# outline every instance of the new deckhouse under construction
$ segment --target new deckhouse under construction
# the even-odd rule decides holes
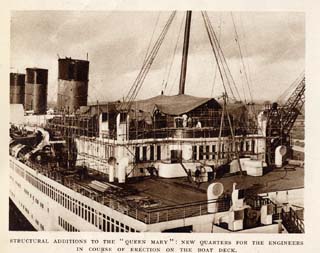
[[[37,68],[27,69],[25,83],[20,75],[11,73],[12,79],[10,86],[11,95],[10,162],[10,198],[37,230],[129,232],[202,232],[303,233],[303,188],[304,162],[293,158],[291,131],[304,105],[305,78],[303,73],[293,85],[293,91],[284,104],[273,103],[259,107],[252,103],[245,103],[236,99],[237,89],[207,12],[201,12],[212,50],[224,88],[224,93],[219,97],[197,97],[185,94],[185,88],[192,12],[187,10],[186,14],[179,88],[179,93],[173,96],[161,95],[141,100],[136,99],[153,62],[176,14],[172,13],[144,62],[126,97],[122,101],[88,104],[89,61],[69,58],[58,58],[58,93],[56,111],[47,114],[47,70]]]

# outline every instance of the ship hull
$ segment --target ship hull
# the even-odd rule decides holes
[[[94,200],[82,195],[55,181],[41,174],[14,158],[10,156],[10,186],[9,197],[16,206],[32,225],[35,229],[39,231],[43,230],[48,231],[85,231],[138,232],[147,230],[145,224],[141,222],[101,204]]]

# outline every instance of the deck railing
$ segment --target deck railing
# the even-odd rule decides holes
[[[191,128],[185,127],[177,128],[172,127],[168,128],[160,128],[154,129],[156,128],[133,130],[129,131],[129,140],[140,139],[144,139],[153,138],[157,139],[166,138],[211,138],[219,136],[220,129],[217,127],[207,127],[197,128],[195,127]],[[244,135],[253,134],[257,132],[255,131],[242,128],[238,128],[234,130],[235,135]],[[222,130],[221,135],[224,136],[230,136],[230,130],[231,129],[227,128]]]
[[[163,222],[180,219],[205,215],[208,214],[208,204],[217,203],[217,212],[221,212],[229,210],[231,205],[231,201],[230,197],[221,198],[217,200],[201,201],[176,205],[164,206],[159,208],[155,207],[146,208],[139,206],[133,205],[126,201],[124,201],[115,194],[99,193],[90,189],[81,183],[69,176],[63,176],[57,171],[53,171],[47,166],[28,162],[28,167],[29,166],[38,172],[71,189],[112,209],[122,213],[142,222],[148,224]]]
[[[197,202],[187,203],[178,205],[161,207],[162,208],[156,208],[149,210],[140,210],[140,214],[144,217],[138,216],[138,220],[142,221],[147,224],[159,223],[160,222],[165,222],[173,220],[183,219],[193,217],[205,215],[209,214],[208,211],[208,204],[216,203],[217,207],[217,212],[223,212],[229,210],[231,205],[231,199],[227,197],[216,200],[202,201]]]
[[[290,207],[288,212],[285,212],[282,208],[281,216],[284,226],[285,226],[289,233],[304,233],[304,222],[298,215],[295,210],[291,207]]]

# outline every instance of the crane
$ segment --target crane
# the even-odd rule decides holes
[[[282,145],[289,145],[290,141],[290,132],[298,116],[301,112],[301,110],[305,102],[305,77],[304,75],[298,80],[298,84],[287,100],[283,106],[279,107],[277,103],[273,103],[271,107],[267,111],[267,149],[267,160],[269,164],[274,164],[274,153],[277,146]]]

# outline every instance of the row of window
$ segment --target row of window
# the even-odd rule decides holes
[[[67,209],[80,217],[98,228],[103,231],[112,232],[139,232],[132,228],[126,226],[122,223],[100,212],[78,200],[71,197],[67,194],[59,190],[29,173],[30,172],[25,172],[25,179],[32,185],[48,196],[55,201]]]
[[[193,161],[194,160],[215,159],[218,149],[217,151],[216,145],[201,145],[199,146],[192,146]],[[229,145],[227,152],[234,152],[237,150],[240,152],[245,152],[243,151],[250,152],[254,152],[255,146],[255,140],[252,140],[250,146],[250,141],[245,141],[237,142],[233,145]],[[220,153],[218,158],[220,159],[222,158],[226,158],[227,153],[226,152],[226,147],[224,143],[222,143],[220,147]]]
[[[156,149],[154,144],[149,146],[136,146],[135,149],[135,161],[137,162],[161,160],[161,146],[159,145],[156,146]],[[148,155],[149,152],[149,157]]]
[[[151,145],[149,146],[135,146],[135,162],[141,162],[150,161],[161,160],[161,145],[154,146],[156,145]],[[216,145],[192,145],[192,160],[215,159],[217,150]],[[233,153],[236,149],[241,152],[245,151],[249,151],[254,152],[255,146],[255,140],[252,140],[250,146],[250,141],[242,141],[235,144],[231,146]],[[182,161],[182,150],[176,151],[178,150],[172,150],[176,152],[171,152],[171,162],[177,162]],[[219,159],[226,157],[225,143],[221,144]]]
[[[25,176],[25,174],[24,169],[23,169],[19,166],[15,166],[14,168],[15,172],[21,176],[23,179]]]
[[[77,139],[77,145],[78,153],[83,153],[96,157],[107,159],[112,156],[114,155],[114,147],[110,144],[103,143],[98,141],[92,141],[89,139]]]
[[[80,230],[79,230],[69,223],[59,216],[58,217],[58,223],[60,227],[61,227],[65,230],[71,232],[80,232]]]
[[[15,180],[16,181],[14,181],[16,185],[20,188],[21,188],[21,184]]]
[[[36,204],[41,205],[39,206],[43,209],[44,208],[44,204],[41,202],[30,193],[29,192],[27,189],[24,189],[25,194],[35,201]]]
[[[13,163],[10,162],[10,166],[16,173],[22,177],[24,177],[25,174],[23,169],[21,167],[17,166],[13,167]],[[27,194],[31,198],[36,201],[37,204],[41,203],[40,204],[40,205],[43,209],[44,207],[43,203],[39,202],[39,200],[34,198],[35,197],[31,195],[27,189],[24,189],[25,194]],[[19,201],[19,204],[25,212],[29,215],[30,213],[29,209],[23,204]],[[35,218],[35,223],[39,226],[41,230],[44,230],[44,226],[36,219]],[[15,182],[16,185],[20,188],[21,188],[21,184],[14,180],[12,176],[10,176],[10,179]],[[10,190],[10,195],[15,198],[15,194]],[[33,220],[33,216],[31,213],[31,217]]]
[[[30,212],[28,208],[23,204],[19,201],[19,204],[25,212],[29,215],[30,215]],[[42,224],[36,219],[35,218],[35,222],[40,228],[40,230],[44,230],[44,228],[43,224]],[[34,217],[32,213],[30,217],[33,219],[34,219]]]

